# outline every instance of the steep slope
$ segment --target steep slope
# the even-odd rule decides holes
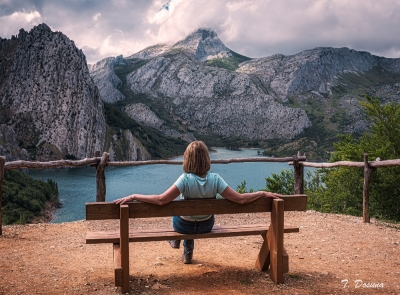
[[[64,158],[82,158],[92,156],[95,150],[103,150],[105,137],[105,122],[103,105],[97,88],[89,74],[84,54],[78,50],[73,42],[60,32],[53,32],[45,23],[33,28],[29,33],[21,29],[18,35],[9,40],[0,39],[0,67],[2,71],[0,78],[0,107],[1,111],[0,128],[1,137],[0,146],[0,153],[7,156],[8,160],[29,158],[39,160],[44,160]]]
[[[121,55],[115,58],[112,57],[104,59],[94,65],[88,65],[89,70],[94,81],[96,85],[98,85],[101,97],[104,98],[104,102],[113,103],[125,99],[122,93],[117,90],[118,85],[123,82],[114,74],[114,67],[120,64],[124,64],[124,60]]]
[[[345,48],[316,48],[311,50],[307,50],[291,56],[277,55],[265,58],[255,59],[242,63],[237,71],[242,73],[253,74],[257,76],[262,84],[284,102],[287,102],[288,97],[302,94],[308,92],[314,91],[325,97],[332,95],[331,87],[338,84],[338,75],[350,72],[359,73],[365,72],[379,65],[385,59],[372,55],[367,52],[361,52]]]
[[[175,129],[179,133],[194,132],[200,135],[207,135],[220,136],[224,138],[239,137],[248,140],[261,140],[281,138],[289,139],[299,134],[311,124],[304,110],[284,106],[267,93],[248,75],[227,70],[227,66],[236,69],[239,63],[250,59],[231,51],[222,43],[215,32],[210,30],[199,29],[185,39],[171,46],[161,45],[149,47],[126,59],[126,65],[119,63],[113,70],[122,81],[126,80],[127,89],[121,91],[127,99],[125,103],[118,102],[127,110],[132,109],[129,103],[143,103],[157,111],[155,115],[163,119],[164,125],[159,124],[158,128],[167,134],[172,134],[171,130]],[[113,84],[111,79],[104,79],[100,83],[100,72],[90,71],[100,90],[106,84]],[[102,100],[109,101],[110,97],[102,96]],[[144,117],[131,114],[132,118]],[[95,67],[105,62],[101,60]]]
[[[153,100],[157,100],[161,103],[189,129],[202,134],[210,133],[224,137],[239,137],[251,140],[256,139],[291,138],[300,133],[309,125],[309,121],[304,111],[284,106],[265,93],[252,80],[248,75],[237,73],[214,67],[210,67],[196,62],[185,54],[179,52],[154,58],[126,77],[132,91],[136,94],[144,93]]]
[[[188,132],[216,144],[229,144],[237,142],[237,145],[263,146],[267,148],[269,154],[282,154],[295,153],[299,150],[306,151],[309,155],[326,158],[338,133],[360,133],[369,127],[360,109],[359,102],[365,94],[378,96],[384,101],[400,101],[400,94],[397,90],[400,80],[400,59],[390,59],[347,48],[329,48],[323,47],[306,50],[297,54],[287,56],[278,54],[263,58],[251,59],[240,55],[227,48],[212,30],[199,29],[183,40],[171,45],[156,45],[145,49],[125,59],[114,66],[114,73],[123,83],[116,87],[125,98],[115,103],[135,119],[159,129],[165,133],[174,129],[182,134]],[[110,79],[106,79],[97,86],[107,83],[112,84]],[[152,119],[143,120],[150,113]],[[99,73],[91,72],[94,77]],[[102,100],[110,99],[105,95]]]

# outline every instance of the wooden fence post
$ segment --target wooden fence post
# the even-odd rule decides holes
[[[96,202],[105,202],[106,196],[106,184],[104,171],[105,167],[106,166],[109,159],[109,154],[105,152],[104,152],[99,163],[96,167],[96,186],[97,184],[96,191]]]
[[[304,166],[302,165],[300,165],[298,157],[301,156],[299,151],[296,157],[295,155],[293,158],[294,174],[294,194],[304,194]]]
[[[6,158],[2,156],[0,156],[0,235],[2,235],[2,224],[3,226],[2,219],[3,221],[2,212],[2,194],[4,175]]]
[[[370,223],[369,202],[370,185],[371,179],[371,175],[375,169],[376,168],[371,168],[368,163],[368,154],[364,152],[364,176],[363,197],[363,222],[366,223]]]

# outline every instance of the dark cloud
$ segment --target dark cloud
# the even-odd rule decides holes
[[[389,57],[400,57],[400,40],[397,36],[400,25],[400,5],[398,0],[377,1],[373,0],[282,0],[278,1],[268,0],[253,1],[247,0],[221,0],[217,1],[199,0],[132,0],[71,0],[67,1],[41,0],[32,1],[12,0],[0,0],[0,36],[7,39],[21,28],[29,30],[35,25],[44,22],[56,31],[61,31],[74,41],[86,54],[88,62],[92,63],[109,56],[123,55],[128,56],[148,46],[158,43],[176,42],[200,27],[213,28],[227,46],[238,53],[252,57],[262,57],[277,53],[294,54],[304,50],[322,46],[333,47],[347,47]],[[170,10],[159,10],[168,1]]]

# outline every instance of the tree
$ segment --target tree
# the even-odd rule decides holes
[[[329,162],[344,161],[353,161],[362,162],[364,153],[368,153],[370,160],[378,157],[382,160],[395,159],[400,159],[400,105],[393,102],[383,104],[378,99],[365,96],[366,101],[360,103],[370,123],[370,129],[357,139],[350,135],[339,135],[340,140],[334,145],[335,149]],[[305,192],[308,196],[308,208],[324,212],[341,213],[362,216],[362,194],[364,177],[362,169],[341,167],[330,169],[321,169],[314,173],[307,173],[305,181]],[[370,214],[374,217],[400,221],[400,167],[386,167],[377,169],[372,175],[370,193]],[[293,173],[289,170],[284,170],[280,175],[274,174],[266,179],[266,189],[284,194],[293,192]]]
[[[371,125],[369,131],[365,132],[359,139],[355,139],[352,135],[341,136],[341,140],[333,146],[336,148],[330,160],[331,162],[340,161],[363,161],[363,154],[367,153],[370,159],[375,159],[379,157],[382,160],[395,159],[400,157],[400,105],[392,102],[385,104],[381,103],[378,99],[365,96],[366,101],[360,103]],[[327,169],[324,178],[327,189],[325,193],[325,197],[331,202],[333,212],[347,213],[358,215],[362,215],[362,205],[363,173],[362,169],[348,168]],[[370,212],[372,216],[389,219],[400,220],[400,213],[398,204],[400,200],[400,171],[399,167],[393,167],[391,168],[381,168],[376,170],[373,174],[371,179],[370,202]]]

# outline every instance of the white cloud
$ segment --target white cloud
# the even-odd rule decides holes
[[[96,21],[101,17],[101,13],[98,13],[93,16],[93,20]]]
[[[230,48],[238,53],[252,57],[268,56],[275,53],[292,54],[319,46],[344,47],[368,51],[374,54],[390,57],[399,57],[400,43],[398,32],[400,25],[400,5],[399,0],[378,1],[374,0],[260,0],[256,1],[244,0],[220,0],[216,1],[202,0],[137,0],[133,1],[119,0],[97,0],[90,3],[85,1],[38,0],[34,1],[20,0],[10,2],[4,11],[8,11],[9,15],[0,17],[0,37],[7,38],[16,34],[21,27],[28,31],[35,25],[44,22],[54,30],[61,31],[74,41],[88,56],[88,61],[92,63],[109,56],[122,54],[127,56],[155,43],[171,43],[181,39],[200,27],[211,28],[215,30],[223,42]]]
[[[3,16],[0,17],[0,35],[4,37],[9,37],[12,35],[17,35],[20,28],[25,28],[31,29],[30,28],[41,23],[45,20],[38,11],[24,12],[26,11],[16,11],[9,15]]]

